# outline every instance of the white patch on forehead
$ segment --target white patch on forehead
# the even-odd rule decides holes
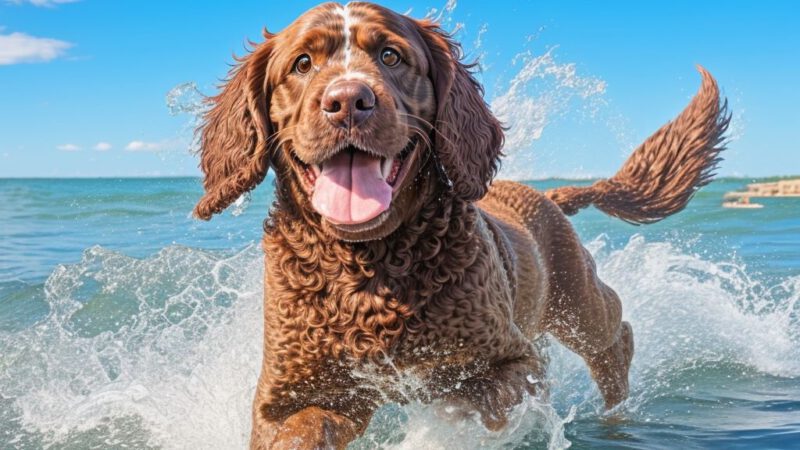
[[[349,71],[351,55],[351,28],[353,24],[349,9],[349,4],[347,4],[342,7],[337,8],[337,12],[343,19],[343,29],[344,45],[345,69]]]

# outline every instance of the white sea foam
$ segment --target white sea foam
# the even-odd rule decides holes
[[[89,248],[79,264],[58,266],[46,283],[46,299],[52,310],[48,318],[30,329],[0,336],[2,359],[0,390],[13,411],[4,413],[22,426],[11,433],[18,441],[35,438],[46,444],[128,442],[171,448],[242,448],[249,436],[251,402],[260,362],[262,331],[262,253],[255,244],[237,253],[226,255],[173,246],[143,261],[97,247]],[[764,286],[750,278],[745,268],[734,262],[713,262],[685,252],[670,243],[649,243],[637,235],[624,248],[610,249],[602,236],[587,245],[597,258],[599,275],[621,295],[625,319],[633,323],[637,350],[632,372],[632,398],[626,407],[632,413],[655,398],[675,392],[684,371],[717,364],[735,364],[778,377],[800,376],[800,277],[789,278],[777,286]],[[581,361],[556,344],[550,349],[552,361],[548,377],[554,407],[532,398],[515,410],[508,430],[498,433],[486,432],[474,418],[455,422],[436,413],[436,408],[415,403],[404,407],[388,406],[376,415],[367,435],[356,443],[356,448],[491,448],[529,444],[563,448],[569,445],[562,432],[576,406],[579,415],[596,414],[602,403]]]
[[[18,410],[26,429],[44,434],[46,442],[74,442],[76,433],[95,431],[82,439],[88,439],[111,420],[115,433],[131,432],[152,445],[188,448],[226,448],[232,443],[244,443],[249,432],[249,409],[260,356],[262,269],[260,251],[255,244],[234,255],[225,256],[177,246],[164,249],[155,256],[141,261],[97,247],[87,249],[80,264],[59,266],[49,278],[44,289],[52,311],[45,321],[19,334],[0,336],[6,377],[0,379],[3,396],[15,398],[14,408]],[[100,432],[100,443],[112,437]]]
[[[623,319],[630,321],[634,330],[636,349],[631,375],[631,397],[625,406],[632,412],[661,396],[691,387],[692,380],[683,378],[686,372],[719,366],[737,366],[779,377],[800,377],[800,276],[790,278],[774,286],[766,286],[752,278],[743,264],[735,261],[714,262],[684,251],[674,244],[662,242],[650,243],[637,234],[621,249],[609,249],[606,238],[601,236],[586,245],[598,263],[598,275],[619,294],[623,304]],[[578,405],[580,410],[598,411],[601,404],[598,392],[591,382],[581,360],[557,344],[551,347],[552,358],[550,374],[555,385],[553,399],[559,405]]]

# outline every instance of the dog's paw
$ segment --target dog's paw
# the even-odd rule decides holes
[[[497,374],[489,376],[475,378],[462,382],[461,386],[442,404],[449,417],[464,419],[478,415],[482,423],[488,430],[496,432],[502,430],[508,422],[508,416],[514,407],[521,403],[526,395],[535,395],[537,383],[531,383],[528,377],[515,377],[511,378]]]
[[[359,430],[355,423],[343,416],[317,407],[308,407],[286,419],[278,429],[270,449],[324,449],[343,449],[353,439],[358,435]]]
[[[629,371],[634,351],[633,330],[628,322],[622,322],[617,340],[607,349],[586,360],[604,399],[606,411],[614,408],[627,398],[629,391]]]

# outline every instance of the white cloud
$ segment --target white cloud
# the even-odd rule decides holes
[[[98,142],[94,147],[95,150],[100,151],[107,151],[111,149],[112,147],[111,143],[105,142]]]
[[[79,1],[80,0],[9,0],[6,2],[19,5],[22,4],[30,4],[34,6],[41,7],[53,7],[59,4],[72,3]]]
[[[56,146],[57,149],[63,151],[76,151],[80,150],[80,147],[74,144],[68,143],[67,144],[63,144]]]
[[[169,143],[166,141],[154,142],[150,142],[135,140],[129,143],[125,148],[126,150],[131,151],[158,151],[163,150],[167,148]]]
[[[0,65],[7,65],[23,63],[46,62],[62,56],[73,44],[55,39],[37,37],[18,32],[7,34],[0,34]]]

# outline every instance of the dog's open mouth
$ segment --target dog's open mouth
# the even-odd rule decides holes
[[[416,144],[416,139],[411,139],[404,149],[395,158],[385,158],[351,145],[346,147],[318,165],[305,163],[293,154],[295,162],[301,167],[304,179],[312,196],[312,204],[317,211],[332,223],[346,225],[360,224],[370,221],[389,209],[393,194],[400,186],[408,171],[408,162]]]

